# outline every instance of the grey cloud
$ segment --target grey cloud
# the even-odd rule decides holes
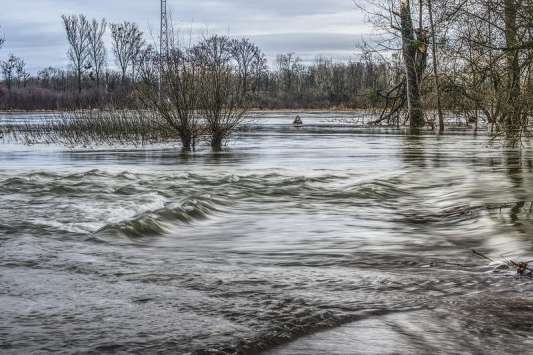
[[[319,14],[329,14],[341,11],[348,11],[354,9],[354,5],[351,0],[271,0],[267,1],[263,0],[198,0],[183,8],[183,2],[175,0],[170,0],[169,3],[175,10],[179,11],[183,9],[185,13],[194,9],[196,13],[200,10],[217,16],[216,10],[231,10],[235,16],[245,13],[267,16],[276,16],[280,17],[301,16]]]
[[[284,33],[280,34],[274,34],[250,36],[250,38],[264,50],[269,52],[276,51],[280,51],[280,53],[291,52],[315,52],[354,51],[361,42],[357,35],[349,34],[317,33]]]
[[[168,0],[173,20],[180,28],[193,28],[198,36],[198,32],[220,33],[236,36],[245,36],[255,41],[266,53],[269,58],[274,58],[277,53],[294,52],[303,58],[309,58],[319,55],[332,56],[344,60],[355,52],[357,44],[363,35],[369,31],[351,0]],[[65,66],[66,42],[60,17],[63,14],[72,14],[83,13],[92,18],[106,17],[111,23],[126,20],[138,22],[151,40],[151,33],[156,33],[159,22],[159,0],[24,0],[22,6],[20,0],[2,0],[3,10],[0,14],[0,31],[5,33],[7,41],[6,48],[0,50],[0,58],[5,58],[10,51],[23,57],[34,68],[40,68],[51,65]]]
[[[62,32],[42,30],[42,28],[39,24],[29,23],[24,24],[11,24],[8,26],[3,26],[2,31],[7,33],[8,44],[15,48],[33,48],[40,49],[50,47],[63,46],[65,43],[65,36]],[[37,28],[41,28],[42,31],[36,31]]]

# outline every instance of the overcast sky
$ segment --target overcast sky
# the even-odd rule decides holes
[[[356,51],[356,47],[362,38],[367,38],[371,32],[363,14],[356,8],[351,0],[167,0],[175,26],[199,35],[213,33],[248,37],[263,49],[271,63],[276,54],[294,52],[308,62],[318,55],[332,57],[338,60],[348,60]],[[141,25],[146,33],[158,33],[160,0],[0,0],[2,4],[0,15],[0,30],[6,38],[6,46],[0,50],[0,58],[4,60],[10,52],[23,58],[32,72],[48,66],[66,66],[66,41],[60,17],[63,14],[84,14],[91,18],[105,17],[109,22],[134,21]],[[154,36],[148,35],[151,41]]]

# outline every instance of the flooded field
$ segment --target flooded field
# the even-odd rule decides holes
[[[521,151],[490,144],[488,136],[467,134],[409,136],[394,130],[364,130],[345,125],[351,114],[303,114],[304,128],[291,127],[293,114],[261,114],[220,154],[204,150],[183,156],[175,144],[139,147],[100,147],[74,148],[0,143],[0,352],[4,354],[56,353],[300,354],[471,353],[482,354],[527,353],[533,345],[533,282],[472,255],[473,248],[496,258],[533,259],[533,155],[526,141]],[[37,115],[0,116],[0,122],[12,124],[38,119]]]

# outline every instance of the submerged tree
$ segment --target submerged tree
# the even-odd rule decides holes
[[[235,44],[239,45],[243,42],[232,42],[228,37],[215,35],[202,41],[193,48],[194,61],[199,69],[199,109],[206,121],[206,127],[211,147],[215,151],[220,151],[224,143],[243,121],[245,113],[249,110],[251,101],[249,88],[245,84],[248,80],[248,75],[244,76],[239,68],[239,62],[235,54],[241,52],[234,47]],[[258,60],[247,63],[249,72],[257,73],[261,71],[262,62]],[[262,58],[260,52],[257,57]]]
[[[78,94],[82,92],[82,78],[90,53],[89,49],[90,47],[90,26],[87,18],[83,15],[73,15],[69,16],[63,15],[62,17],[69,45],[68,55],[77,77]]]
[[[431,36],[432,54],[433,73],[434,81],[434,87],[436,99],[437,110],[439,122],[439,131],[440,133],[444,132],[445,127],[444,124],[444,115],[442,106],[441,95],[440,81],[439,72],[438,55],[437,46],[437,32],[434,17],[433,0],[426,0],[428,9]]]
[[[411,4],[410,0],[400,0],[400,29],[401,33],[403,61],[406,75],[406,94],[409,120],[411,128],[419,128],[425,124],[424,113],[422,108],[420,87],[421,81],[422,71],[419,66],[418,53],[425,51],[424,45],[423,32],[421,28],[417,32],[418,36],[415,36],[415,31],[412,18],[411,9]]]
[[[427,64],[429,41],[429,32],[425,25],[425,16],[421,0],[418,0],[417,14],[411,0],[369,0],[361,8],[371,14],[374,23],[382,32],[384,39],[377,45],[378,49],[366,49],[366,51],[377,52],[383,51],[387,55],[381,55],[382,58],[391,57],[390,68],[402,67],[401,74],[393,71],[392,76],[395,80],[385,92],[380,91],[376,93],[385,100],[385,108],[380,118],[376,122],[388,121],[396,116],[399,124],[399,115],[405,110],[410,127],[415,129],[423,127],[426,123],[423,101],[424,88],[423,82]],[[398,63],[394,63],[396,58],[401,59]],[[417,26],[415,27],[416,20],[418,20]]]
[[[514,145],[525,135],[529,134],[528,128],[533,112],[532,98],[533,40],[532,25],[533,21],[533,2],[529,0],[525,1],[506,0],[500,2],[492,0],[472,0],[474,1],[454,3],[454,15],[451,21],[445,55],[450,64],[449,73],[446,78],[447,92],[452,95],[457,91],[456,100],[463,107],[474,107],[476,111],[480,111],[490,126],[491,132],[505,136]]]
[[[198,140],[205,130],[198,114],[198,69],[191,57],[190,51],[181,47],[177,41],[172,41],[169,45],[169,53],[165,57],[163,65],[159,65],[161,58],[151,46],[141,51],[138,71],[140,79],[136,86],[136,91],[143,106],[157,113],[166,124],[176,133],[182,144],[182,151],[187,152],[194,151]],[[163,80],[165,84],[160,86],[159,80]],[[160,76],[161,67],[163,71]]]
[[[264,69],[264,56],[254,45],[245,40],[233,41],[223,36],[215,36],[205,39],[190,48],[184,47],[172,36],[168,55],[162,58],[150,48],[141,51],[139,70],[140,80],[136,86],[139,97],[144,107],[157,112],[161,117],[178,135],[184,151],[193,151],[199,139],[206,138],[215,152],[221,150],[224,143],[242,122],[252,100],[252,83]],[[248,48],[243,53],[243,45]],[[254,54],[249,56],[248,50]],[[160,87],[158,78],[162,80]],[[158,61],[163,60],[162,66]],[[157,72],[161,67],[162,73]],[[240,56],[237,60],[237,52]]]

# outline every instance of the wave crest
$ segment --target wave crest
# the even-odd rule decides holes
[[[130,219],[118,223],[108,224],[96,232],[96,234],[113,235],[118,235],[130,238],[138,238],[158,236],[168,233],[177,226],[191,224],[197,221],[208,220],[215,212],[221,212],[214,200],[205,199],[191,199],[179,204],[171,203],[160,209],[144,212]]]

